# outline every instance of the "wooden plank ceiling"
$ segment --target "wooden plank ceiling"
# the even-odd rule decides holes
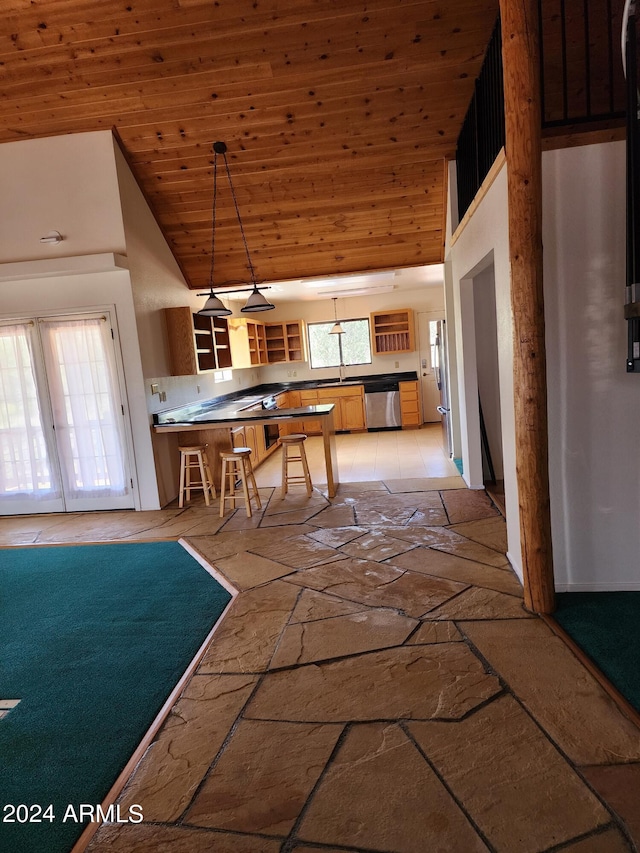
[[[258,280],[272,281],[442,262],[445,215],[445,161],[454,155],[457,138],[497,13],[499,0],[92,0],[0,0],[0,141],[115,128],[137,178],[191,287],[200,288],[208,283],[211,224],[213,141],[225,141],[242,220]],[[216,238],[216,282],[222,284],[247,279],[246,260],[227,182],[220,181]]]

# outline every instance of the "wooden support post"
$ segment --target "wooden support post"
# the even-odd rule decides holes
[[[549,496],[547,400],[544,328],[542,241],[541,223],[542,215],[540,68],[538,0],[500,0],[502,32],[506,131],[506,154],[508,178],[509,233],[512,308],[514,323],[514,376],[516,460],[524,582],[525,606],[534,612],[551,613],[555,606]]]

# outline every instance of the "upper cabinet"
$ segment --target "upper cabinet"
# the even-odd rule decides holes
[[[265,329],[268,363],[291,362],[302,362],[307,360],[304,329],[304,322],[300,320],[280,323],[265,323]]]
[[[210,318],[193,313],[189,306],[165,308],[172,375],[191,375],[232,366],[228,324],[226,318]]]
[[[231,348],[232,364],[233,368],[245,368],[267,364],[267,354],[265,328],[263,322],[241,318],[230,317],[228,321]]]
[[[413,309],[397,309],[392,311],[371,313],[371,325],[372,347],[375,354],[385,354],[411,352],[415,350]]]

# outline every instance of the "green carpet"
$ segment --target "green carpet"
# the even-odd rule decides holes
[[[15,853],[62,853],[69,850],[84,828],[67,810],[68,805],[100,804],[230,599],[230,595],[177,541],[60,547],[0,549],[0,622],[2,634],[0,660],[0,699],[22,700],[0,723],[0,850]],[[52,804],[53,821],[8,823],[8,804],[46,807]],[[28,816],[37,816],[35,807]]]
[[[562,593],[557,596],[557,610],[553,615],[556,620],[635,709],[640,711],[640,592],[602,592],[598,593]]]

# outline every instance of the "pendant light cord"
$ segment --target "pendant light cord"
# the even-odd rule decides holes
[[[211,256],[210,263],[210,273],[209,280],[211,295],[213,295],[214,277],[215,240],[216,222],[217,187],[217,160],[218,154],[214,150],[214,162],[213,166],[214,170],[213,185],[212,216]]]
[[[252,283],[254,287],[257,287],[255,272],[250,256],[244,230],[241,219],[235,191],[232,183],[230,171],[226,155],[224,151],[223,156],[227,174],[235,209],[237,218],[244,246]],[[214,191],[214,199],[215,197],[215,189]]]

